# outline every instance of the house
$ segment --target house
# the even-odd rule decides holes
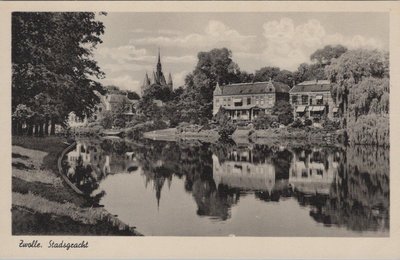
[[[331,119],[338,117],[338,109],[336,105],[332,96],[332,85],[330,81],[326,80],[316,80],[312,81],[305,81],[294,86],[289,92],[290,96],[290,102],[294,110],[294,118],[303,117],[307,117],[311,119],[320,119],[326,115]]]
[[[124,111],[122,112],[128,119],[132,117],[136,114],[138,100],[130,100],[126,94],[109,94],[103,95],[96,91],[96,95],[100,98],[100,102],[94,107],[92,116],[89,118],[86,117],[82,118],[77,117],[74,112],[70,112],[68,120],[68,125],[73,128],[78,127],[87,126],[88,123],[92,121],[97,121],[103,118],[106,111],[110,111],[110,112],[114,113],[121,109]]]
[[[243,120],[250,121],[257,117],[260,112],[271,113],[273,107],[277,101],[282,100],[289,101],[289,86],[283,83],[277,82],[271,80],[266,82],[240,83],[236,84],[222,85],[217,84],[213,93],[213,116],[220,110],[221,106],[227,111],[232,119],[236,121]]]

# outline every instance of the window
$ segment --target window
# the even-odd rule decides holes
[[[298,104],[298,101],[297,96],[292,96],[292,104]]]
[[[100,112],[102,112],[102,108],[100,106],[98,110]]]
[[[302,100],[302,104],[304,105],[308,105],[308,95],[303,95],[301,96]]]
[[[247,105],[250,105],[251,103],[251,97],[248,97],[247,100]]]

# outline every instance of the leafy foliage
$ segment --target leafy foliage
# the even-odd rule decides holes
[[[79,118],[91,114],[95,104],[100,101],[93,90],[101,90],[101,85],[95,79],[103,78],[104,74],[92,58],[92,53],[95,47],[102,42],[100,37],[104,32],[104,25],[100,22],[95,20],[95,14],[88,12],[15,12],[12,16],[12,108],[14,112],[19,105],[23,104],[33,111],[32,122],[26,122],[30,124],[42,124],[51,120],[52,124],[65,122],[69,113],[74,112]],[[25,122],[17,122],[21,124]]]
[[[275,103],[272,114],[277,116],[278,118],[278,122],[284,125],[289,125],[292,121],[293,123],[293,109],[291,105],[288,101],[280,100]]]
[[[278,122],[278,117],[276,116],[271,115],[263,113],[260,113],[256,119],[254,119],[253,124],[255,128],[255,129],[259,130],[260,129],[267,129],[271,127],[271,126],[274,122]]]

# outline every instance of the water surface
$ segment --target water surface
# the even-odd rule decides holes
[[[196,142],[167,142],[146,140],[141,143],[131,143],[120,140],[80,140],[75,149],[66,156],[68,177],[89,195],[96,196],[108,211],[146,235],[169,236],[371,236],[389,236],[389,149],[362,146],[350,147],[315,147],[306,145],[294,147],[248,143],[244,144],[211,144]]]

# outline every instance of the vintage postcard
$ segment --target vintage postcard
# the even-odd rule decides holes
[[[47,257],[216,258],[399,258],[399,175],[400,166],[396,157],[399,140],[399,79],[400,2],[172,2],[1,2],[1,51],[2,155],[5,160],[1,176],[1,234],[0,257]]]

